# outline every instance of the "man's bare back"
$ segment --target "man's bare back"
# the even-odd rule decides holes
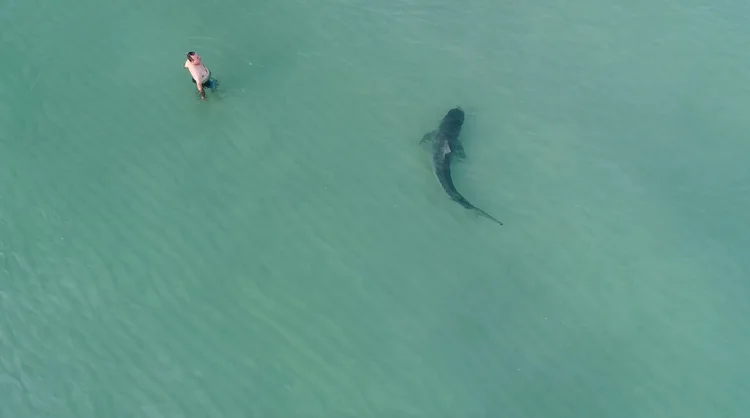
[[[187,54],[187,59],[184,65],[184,68],[188,69],[196,85],[202,99],[205,100],[205,91],[204,86],[209,80],[210,76],[210,72],[205,65],[202,64],[200,55],[192,51]]]

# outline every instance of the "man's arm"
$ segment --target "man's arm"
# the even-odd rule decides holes
[[[203,88],[202,83],[200,80],[200,77],[198,77],[194,75],[195,76],[193,76],[196,82],[196,85],[202,99],[205,100],[205,92]]]
[[[189,69],[192,76],[195,81],[196,86],[198,91],[199,91],[201,98],[205,100],[205,92],[203,88],[202,83],[200,80],[200,75],[198,71],[194,67],[190,67]]]

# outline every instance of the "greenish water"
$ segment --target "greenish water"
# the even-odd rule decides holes
[[[0,417],[389,417],[649,418],[744,417],[750,407],[748,302],[750,177],[747,167],[750,97],[748,5],[739,1],[625,2],[581,0],[535,4],[519,1],[247,2],[138,2],[120,5],[90,1],[56,5],[40,1],[0,0],[0,44],[5,82],[0,103]],[[462,136],[468,159],[454,168],[456,186],[469,200],[506,223],[502,228],[449,202],[430,171],[428,151],[417,142],[456,104],[468,112]],[[182,66],[187,50],[197,51],[222,85],[202,103]]]

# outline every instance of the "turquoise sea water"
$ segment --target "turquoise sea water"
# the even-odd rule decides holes
[[[746,355],[750,350],[748,172],[750,88],[748,5],[738,1],[590,1],[552,2],[442,1],[138,2],[119,5],[88,0],[63,5],[37,1],[0,0],[0,42],[4,81],[0,103],[0,417],[388,417],[650,418],[745,417],[750,406]],[[502,228],[449,202],[430,171],[428,150],[417,143],[456,104],[468,113],[462,136],[468,158],[454,167],[455,186],[472,202],[504,222]],[[202,102],[182,65],[188,50],[198,51],[221,85]]]

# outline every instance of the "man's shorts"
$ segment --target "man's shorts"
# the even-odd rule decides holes
[[[214,80],[210,78],[209,79],[202,83],[202,87],[207,88],[214,88],[216,84]],[[194,84],[196,84],[196,80],[191,77],[191,82]]]

